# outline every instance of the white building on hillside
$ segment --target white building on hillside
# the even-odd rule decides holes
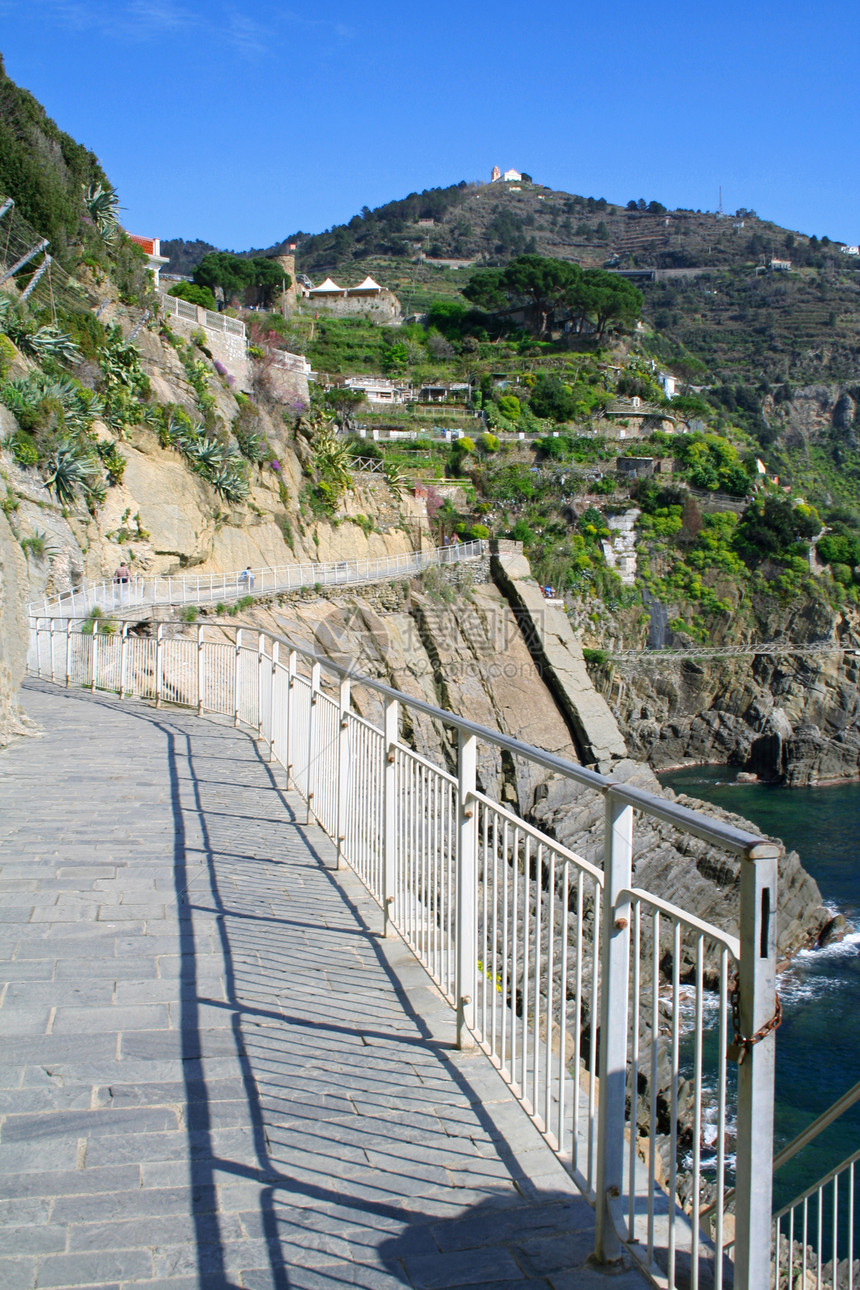
[[[127,233],[129,240],[141,248],[147,256],[147,267],[153,274],[155,288],[159,287],[159,277],[161,268],[169,262],[169,257],[165,257],[160,254],[160,238],[148,238]]]
[[[521,183],[523,178],[521,173],[513,169],[502,172],[498,166],[494,166],[491,175],[491,182],[500,182]]]

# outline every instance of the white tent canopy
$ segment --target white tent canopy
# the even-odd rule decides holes
[[[329,276],[323,283],[316,287],[312,288],[310,294],[336,293],[343,294],[344,288],[338,286]]]
[[[369,276],[367,276],[364,281],[351,290],[358,291],[380,291],[383,289]]]

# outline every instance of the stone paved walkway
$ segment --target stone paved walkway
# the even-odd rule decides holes
[[[4,982],[0,1015],[0,1288],[147,1287],[151,1290],[388,1287],[509,1286],[632,1290],[646,1283],[633,1271],[610,1277],[584,1264],[592,1246],[592,1214],[483,1055],[462,1055],[452,1047],[452,1014],[403,945],[378,938],[379,913],[352,874],[333,874],[331,847],[318,829],[301,827],[253,740],[239,731],[182,713],[29,681],[25,704],[46,733],[0,754],[0,977]]]

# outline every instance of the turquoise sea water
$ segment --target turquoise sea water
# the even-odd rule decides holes
[[[734,768],[705,766],[666,773],[660,777],[663,785],[716,804],[746,817],[765,833],[781,837],[788,848],[797,850],[805,867],[817,881],[825,904],[844,913],[857,929],[838,945],[800,954],[777,982],[785,1017],[777,1034],[775,1127],[777,1151],[860,1079],[860,784],[789,790],[758,785],[736,785]],[[775,1176],[774,1206],[786,1204],[860,1146],[860,1107],[859,1103]]]

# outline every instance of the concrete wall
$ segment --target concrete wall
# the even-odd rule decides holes
[[[317,297],[305,297],[300,300],[299,305],[303,312],[318,313],[335,317],[364,316],[377,323],[399,325],[402,320],[402,309],[398,298],[389,290],[382,290],[378,295],[346,297],[337,296],[330,300]]]

